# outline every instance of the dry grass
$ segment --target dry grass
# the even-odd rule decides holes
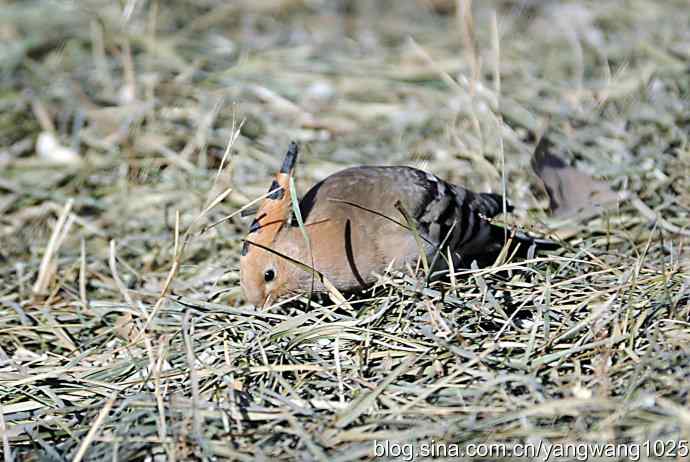
[[[599,2],[481,1],[455,15],[436,14],[430,7],[443,1],[317,2],[298,0],[69,2],[0,0],[0,428],[4,460],[355,460],[373,457],[374,440],[454,442],[633,442],[690,438],[690,323],[688,238],[668,231],[688,228],[690,208],[690,18],[685,0]],[[568,246],[556,255],[458,274],[431,286],[410,275],[390,275],[368,299],[351,301],[352,311],[328,304],[278,306],[260,313],[244,303],[238,283],[238,254],[247,225],[236,212],[264,192],[291,138],[305,146],[298,173],[299,190],[351,163],[415,164],[476,190],[506,189],[517,210],[513,220],[530,230],[558,229]],[[603,216],[581,224],[553,223],[545,211],[546,200],[528,166],[535,135],[549,123],[556,143],[571,162],[635,196],[659,218],[654,222],[628,201]],[[34,148],[39,132],[60,144]],[[218,175],[218,169],[236,130],[240,130]]]

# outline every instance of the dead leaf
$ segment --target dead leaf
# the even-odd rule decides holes
[[[560,158],[552,153],[553,144],[545,135],[537,145],[531,163],[533,169],[542,182],[549,197],[549,207],[553,215],[560,218],[569,217],[576,215],[588,215],[597,214],[612,205],[618,203],[619,195],[611,189],[607,183],[597,180],[573,167],[568,165]]]

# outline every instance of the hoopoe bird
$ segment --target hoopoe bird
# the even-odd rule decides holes
[[[340,291],[346,292],[370,287],[385,270],[400,270],[417,265],[421,257],[436,271],[447,269],[449,254],[455,268],[478,257],[498,252],[504,246],[507,233],[505,228],[491,223],[490,219],[503,212],[503,197],[497,194],[473,192],[445,181],[432,174],[408,166],[363,166],[348,168],[332,175],[313,186],[299,202],[299,217],[293,216],[293,201],[290,184],[298,156],[298,145],[292,142],[283,163],[258,209],[242,248],[240,260],[240,282],[247,301],[261,307],[291,295],[310,291],[325,292],[323,277]],[[554,242],[513,234],[513,240],[527,246],[539,244],[547,248],[558,247]]]

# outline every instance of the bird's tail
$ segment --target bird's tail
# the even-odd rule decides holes
[[[536,252],[545,251],[556,250],[562,246],[555,241],[533,237],[527,234],[517,230],[513,230],[491,223],[489,240],[499,251],[507,241],[511,241],[510,252],[516,251],[518,256],[524,258],[528,256],[533,256]],[[480,193],[471,198],[471,207],[482,215],[487,218],[492,218],[502,213],[504,204],[502,195],[491,193]],[[505,212],[512,212],[513,206],[506,202],[505,207]]]
[[[552,240],[534,237],[520,231],[508,229],[498,225],[492,224],[491,229],[492,241],[500,245],[502,242],[504,246],[508,242],[510,242],[509,255],[514,254],[521,258],[532,258],[538,253],[544,251],[555,251],[562,247],[561,243]]]
[[[481,252],[472,252],[466,256],[464,265],[468,265],[472,260],[476,261],[479,267],[486,267],[494,264],[506,245],[508,245],[506,256],[524,259],[529,259],[533,258],[538,254],[544,251],[553,251],[561,248],[561,244],[555,241],[533,237],[521,232],[498,225],[494,224],[489,224],[489,238],[486,240]]]

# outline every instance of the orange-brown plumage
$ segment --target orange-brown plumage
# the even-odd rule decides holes
[[[444,268],[445,248],[450,248],[456,264],[500,249],[504,242],[504,229],[491,224],[487,219],[502,212],[502,197],[494,194],[475,193],[444,181],[433,175],[411,167],[352,167],[332,175],[314,186],[301,200],[299,205],[308,241],[297,224],[292,223],[289,181],[297,156],[297,145],[292,142],[283,167],[269,190],[274,192],[263,200],[245,242],[240,262],[241,284],[249,302],[261,306],[291,294],[312,290],[323,291],[324,287],[309,266],[326,277],[338,290],[345,291],[367,287],[376,281],[377,274],[382,274],[386,268],[403,269],[409,264],[415,265],[423,252],[429,261],[436,261],[435,269]],[[442,257],[434,259],[441,250]]]

